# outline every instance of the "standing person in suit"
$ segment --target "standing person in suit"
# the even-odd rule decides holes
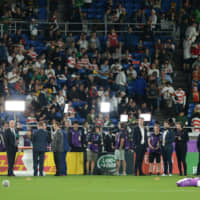
[[[38,163],[39,165],[39,175],[42,176],[43,176],[43,172],[44,160],[45,153],[47,150],[48,142],[49,140],[47,132],[43,129],[43,123],[41,122],[39,122],[37,127],[38,129],[38,130],[34,132],[32,136],[33,154],[33,160],[34,176],[38,176]]]
[[[48,135],[48,145],[50,146],[52,140],[51,131],[48,130],[47,125],[44,121],[43,123],[43,129]]]
[[[18,146],[18,134],[16,129],[15,128],[15,121],[13,120],[12,119],[9,123],[9,128],[5,130],[5,134],[4,136],[6,149],[7,153],[8,165],[8,176],[15,176],[13,172],[13,168],[15,160],[16,153],[18,149],[17,144]]]
[[[164,164],[164,172],[163,176],[164,176],[168,175],[168,171],[169,172],[169,176],[172,176],[172,168],[173,170],[172,161],[173,146],[172,143],[174,142],[175,138],[174,139],[174,134],[170,128],[169,122],[167,121],[165,121],[164,124],[164,129],[162,137],[162,153]]]
[[[197,140],[197,146],[199,154],[199,160],[197,170],[197,175],[200,175],[200,133]]]
[[[178,163],[179,173],[181,177],[182,175],[182,169],[181,164],[183,164],[184,171],[184,175],[187,176],[187,170],[186,159],[187,147],[187,143],[189,140],[188,132],[182,128],[182,126],[180,122],[178,122],[176,123],[175,138],[175,146],[176,154]]]
[[[135,166],[135,174],[137,177],[137,173],[139,169],[139,174],[140,176],[144,175],[142,169],[142,165],[144,158],[145,152],[148,145],[147,138],[147,131],[144,126],[144,120],[143,118],[139,118],[138,121],[138,126],[133,129],[133,147],[135,151],[136,155]]]
[[[56,172],[55,176],[61,176],[62,159],[62,154],[64,150],[63,145],[63,133],[61,129],[60,130],[60,125],[58,121],[57,121],[53,123],[53,127],[55,132],[53,135],[52,142],[52,150],[54,154],[54,160],[56,167]]]
[[[66,176],[67,174],[67,166],[66,159],[67,153],[70,149],[68,139],[68,133],[71,125],[71,121],[69,120],[68,120],[64,122],[64,128],[62,129],[63,133],[63,149],[64,147],[63,151],[64,150],[62,154],[62,167],[61,172],[62,176]]]

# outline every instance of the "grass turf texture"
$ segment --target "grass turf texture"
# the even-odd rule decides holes
[[[9,200],[13,199],[18,200],[18,199],[23,200],[23,199],[30,200],[34,199],[35,200],[41,199],[46,200],[73,199],[78,199],[82,200],[85,199],[89,200],[104,199],[119,199],[123,200],[128,199],[162,199],[166,199],[170,200],[177,199],[185,199],[189,200],[193,198],[200,199],[200,188],[191,187],[183,188],[178,188],[176,185],[176,181],[184,177],[177,176],[167,177],[159,177],[159,180],[156,180],[156,176],[146,176],[142,177],[128,176],[78,176],[56,177],[52,176],[40,177],[30,177],[30,180],[25,177],[12,177],[0,176],[0,180],[1,184],[0,189],[0,198]],[[3,180],[10,180],[10,187],[5,189],[2,185]]]

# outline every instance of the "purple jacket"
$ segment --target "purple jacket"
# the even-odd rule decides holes
[[[161,151],[161,134],[155,135],[153,132],[150,136],[150,143],[153,147],[157,147],[157,145],[159,145],[159,149],[153,150],[155,149],[151,149],[149,146],[150,151],[148,152],[152,153],[155,152],[160,153]]]
[[[81,142],[82,138],[82,135],[80,130],[76,131],[73,129],[71,129],[72,137],[72,143],[73,147],[82,147],[82,140]]]
[[[89,149],[94,152],[97,153],[99,152],[99,147],[101,143],[101,136],[98,134],[92,133],[90,134],[89,135],[88,142],[91,142],[91,144],[88,144],[88,149]]]

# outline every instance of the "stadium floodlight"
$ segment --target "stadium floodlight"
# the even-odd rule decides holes
[[[120,122],[128,122],[128,115],[124,114],[120,115]]]
[[[110,112],[110,103],[108,102],[101,102],[100,109],[100,110],[102,113],[106,113]]]
[[[144,119],[144,121],[147,121],[145,122],[151,121],[151,114],[149,113],[141,113],[139,116],[139,117]]]
[[[19,100],[6,100],[5,103],[5,109],[6,111],[17,112],[21,112],[25,111],[25,101]]]
[[[68,109],[69,105],[67,104],[65,104],[64,113],[67,113],[68,111]]]

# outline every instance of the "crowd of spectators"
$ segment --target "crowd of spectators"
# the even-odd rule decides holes
[[[159,28],[165,30],[166,20],[173,23],[188,35],[196,28],[195,22],[192,26],[184,24],[187,20],[185,19],[189,8],[183,8],[179,14],[175,4],[171,4],[168,12],[159,12],[162,8],[161,1],[145,1],[141,8],[134,12],[130,15],[124,6],[124,1],[118,1],[117,4],[109,0],[105,6],[104,20],[112,22],[126,22],[126,20],[130,20],[138,24],[135,26],[130,26],[126,29],[126,33],[118,33],[119,27],[116,25],[109,27],[109,33],[105,36],[98,35],[96,31],[90,30],[89,34],[85,32],[78,34],[69,33],[65,37],[61,32],[56,19],[56,12],[53,12],[53,18],[54,25],[50,25],[42,31],[39,31],[32,14],[30,19],[30,34],[25,33],[18,29],[16,34],[10,34],[5,30],[0,42],[0,59],[1,63],[0,72],[0,100],[1,118],[4,120],[9,119],[8,113],[4,112],[4,100],[8,98],[25,98],[27,106],[23,115],[19,115],[18,121],[33,124],[39,121],[45,121],[51,124],[53,120],[58,120],[64,122],[69,119],[72,121],[77,120],[81,123],[87,121],[91,124],[102,126],[106,124],[112,125],[116,125],[119,118],[120,114],[128,114],[130,122],[135,123],[140,113],[152,113],[163,108],[167,111],[171,109],[173,114],[181,115],[186,105],[186,93],[180,88],[172,88],[175,64],[174,59],[174,54],[176,47],[174,40],[169,36],[160,34],[158,35],[153,31]],[[86,6],[81,1],[75,1],[71,3],[74,6],[73,21],[77,19],[77,11],[82,20],[87,18],[83,11]],[[107,101],[111,102],[111,112],[105,115],[100,113],[100,102]],[[5,2],[2,8],[2,17],[12,13]],[[195,63],[193,65],[195,69],[194,74],[195,78],[198,78],[198,70]],[[69,106],[68,112],[64,113],[64,106],[67,102]],[[143,31],[137,35],[134,31],[139,29]],[[92,2],[88,2],[86,7],[90,8]],[[20,9],[21,13],[25,13],[25,19],[28,15]],[[22,7],[17,5],[16,10]],[[174,103],[176,106],[176,112],[174,109]],[[147,9],[151,12],[145,13]],[[195,93],[192,98],[196,97]]]

